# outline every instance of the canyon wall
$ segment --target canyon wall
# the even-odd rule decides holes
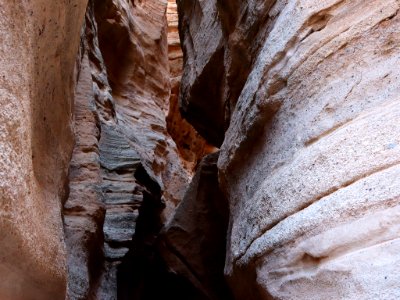
[[[178,18],[177,5],[175,0],[168,0],[167,13],[166,13],[168,25],[168,54],[170,70],[171,86],[171,93],[169,101],[169,109],[167,117],[167,128],[169,133],[176,143],[181,157],[182,157],[186,169],[192,172],[194,171],[201,158],[206,154],[215,151],[214,147],[208,144],[192,126],[188,121],[183,118],[180,112],[179,101],[179,93],[183,69],[183,53],[181,48],[178,27]]]
[[[138,2],[112,0],[108,1],[90,1],[81,37],[81,45],[76,67],[77,79],[74,121],[77,140],[70,165],[69,181],[70,195],[64,207],[65,227],[67,242],[69,274],[69,296],[73,299],[128,299],[141,293],[142,278],[138,271],[142,271],[140,260],[151,260],[155,247],[156,237],[163,223],[172,217],[175,208],[182,199],[192,174],[192,167],[186,165],[167,129],[166,116],[168,112],[171,87],[170,62],[168,58],[168,28],[166,16],[167,1],[153,0]]]
[[[183,197],[196,165],[205,152],[206,143],[179,115],[176,95],[174,105],[170,110],[171,84],[175,95],[179,85],[181,67],[174,68],[171,47],[168,43],[167,1],[159,0],[137,1],[52,1],[28,1],[0,2],[2,42],[1,49],[1,137],[0,151],[1,179],[0,236],[2,243],[0,254],[0,299],[123,299],[137,292],[129,287],[136,284],[137,291],[143,283],[142,274],[136,274],[138,260],[151,260],[154,255],[156,238],[163,223],[172,218],[175,208]],[[175,47],[179,48],[177,37],[177,19],[175,6],[174,17]],[[184,145],[184,135],[194,135],[193,144]],[[168,130],[174,133],[175,138],[181,137],[177,147]],[[166,115],[173,121],[167,126]],[[186,134],[178,131],[184,127]]]
[[[340,0],[318,1],[199,1],[178,0],[180,27],[185,63],[180,102],[185,117],[213,144],[222,147],[218,164],[221,187],[230,203],[230,221],[225,272],[237,299],[397,299],[400,295],[398,270],[400,266],[398,230],[400,191],[399,173],[400,149],[399,120],[400,113],[399,48],[400,1],[346,1]]]
[[[399,217],[400,211],[400,109],[399,52],[400,32],[400,0],[262,0],[177,0],[177,6],[173,0],[46,0],[12,1],[0,0],[0,105],[0,277],[0,299],[20,300],[89,299],[318,299],[398,299],[400,295]]]
[[[72,100],[74,81],[73,72],[80,32],[87,3],[83,0],[53,1],[37,0],[33,1],[0,1],[0,30],[1,34],[0,53],[1,62],[0,75],[0,237],[1,244],[0,255],[0,299],[41,299],[65,299],[67,277],[63,229],[61,213],[62,201],[66,195],[67,172],[73,146],[72,113]]]

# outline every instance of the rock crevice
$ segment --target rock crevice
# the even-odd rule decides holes
[[[0,58],[0,242],[0,299],[20,300],[89,299],[335,299],[396,299],[400,297],[399,281],[400,147],[399,51],[400,33],[400,0],[229,0],[57,0],[0,1]]]
[[[210,1],[205,5],[200,1],[191,7],[188,1],[178,1],[182,17],[181,34],[184,48],[187,52],[182,87],[186,92],[184,101],[194,106],[199,100],[195,89],[206,70],[204,66],[219,49],[225,49],[225,59],[214,65],[215,69],[235,70],[235,66],[241,66],[245,56],[228,58],[232,44],[241,45],[245,38],[233,39],[241,32],[254,39],[255,48],[249,47],[247,53],[251,58],[243,82],[229,110],[230,117],[221,117],[217,122],[227,122],[218,163],[220,183],[230,205],[230,223],[225,271],[237,299],[247,297],[246,290],[254,288],[254,299],[321,299],[396,298],[398,293],[386,275],[398,261],[391,253],[397,249],[396,238],[388,233],[398,226],[390,221],[396,214],[399,199],[398,190],[391,185],[395,180],[394,173],[384,180],[380,175],[396,170],[399,158],[397,147],[398,73],[394,67],[400,56],[392,44],[397,33],[399,1],[265,1],[263,6],[256,1],[235,3],[226,8],[223,1]],[[255,34],[249,27],[235,27],[249,17],[260,29]],[[377,242],[373,222],[378,218],[383,238]],[[214,105],[224,105],[227,98],[213,97]],[[219,47],[208,47],[209,41],[213,36]],[[379,249],[385,252],[379,257],[375,256]],[[211,83],[213,77],[206,76],[208,81],[201,84]],[[218,38],[216,31],[222,32],[222,38]],[[356,226],[366,226],[363,232]],[[369,274],[362,272],[367,267]],[[229,83],[222,88],[229,89]]]

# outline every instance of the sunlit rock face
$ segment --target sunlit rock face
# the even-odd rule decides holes
[[[0,299],[64,299],[66,292],[66,263],[61,213],[62,201],[65,197],[68,166],[73,146],[73,135],[71,125],[73,84],[74,86],[73,70],[86,3],[82,0],[62,1],[36,1],[1,1],[0,6],[0,61],[0,218]]]
[[[400,115],[399,50],[399,1],[234,1],[228,4],[223,1],[181,1],[179,6],[185,63],[181,105],[188,118],[201,133],[222,145],[218,166],[222,187],[230,203],[230,222],[229,241],[225,272],[238,299],[397,299],[400,292],[398,288],[400,262],[398,237],[400,189],[399,178],[400,144],[398,119]],[[231,87],[227,78],[239,78],[244,75],[243,85],[235,84],[240,90],[236,94],[227,92]],[[240,49],[245,43],[242,34],[250,39],[250,48],[239,55],[229,55],[231,49]],[[206,121],[195,114],[202,108],[211,119]],[[206,88],[211,84],[219,87],[218,91]],[[225,133],[221,124],[229,125]],[[228,113],[222,109],[229,103]],[[227,95],[237,95],[228,101]],[[247,72],[239,71],[244,65]]]

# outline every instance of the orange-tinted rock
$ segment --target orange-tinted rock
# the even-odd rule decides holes
[[[178,19],[177,6],[175,0],[169,0],[167,8],[168,34],[168,52],[171,81],[171,93],[169,101],[169,109],[167,119],[167,127],[169,133],[176,143],[179,153],[183,160],[186,169],[192,173],[200,160],[205,154],[209,153],[206,142],[186,120],[182,118],[179,108],[178,100],[179,96],[179,90],[181,81],[183,64],[183,55],[180,43],[178,28]]]

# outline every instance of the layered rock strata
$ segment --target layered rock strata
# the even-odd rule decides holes
[[[148,1],[139,3],[111,1],[90,1],[82,34],[80,54],[76,65],[78,80],[75,101],[75,127],[76,143],[70,167],[70,195],[64,207],[65,229],[67,239],[69,275],[69,298],[74,299],[125,299],[133,296],[137,291],[128,288],[132,271],[132,260],[137,258],[145,244],[151,247],[163,221],[170,217],[175,206],[181,201],[191,174],[185,169],[174,142],[168,132],[165,118],[170,94],[170,78],[167,42],[166,1]],[[149,225],[138,234],[146,238],[137,237],[137,224],[142,210],[145,215],[155,215],[154,224],[151,218],[141,222]]]
[[[237,298],[256,299],[395,299],[399,297],[398,280],[399,259],[398,252],[398,213],[400,194],[398,179],[399,147],[399,98],[398,69],[399,1],[268,1],[232,2],[229,6],[223,1],[182,1],[178,2],[182,21],[180,29],[185,55],[185,64],[181,103],[187,117],[200,132],[218,144],[223,142],[218,165],[222,187],[230,203],[230,223],[228,253],[225,270]],[[229,78],[237,78],[236,92],[232,92]],[[241,34],[254,40],[249,48]],[[199,118],[199,111],[210,118]],[[223,124],[230,124],[225,134]]]
[[[0,79],[0,242],[0,299],[157,299],[161,297],[180,299],[227,299],[231,297],[222,274],[222,268],[237,299],[399,299],[399,261],[398,248],[400,185],[399,90],[399,0],[327,0],[227,1],[178,0],[179,28],[183,51],[183,62],[177,34],[176,7],[172,1],[160,0],[127,1],[123,0],[57,1],[31,0],[0,3],[1,58]],[[201,163],[187,193],[186,188],[199,159],[210,150],[208,143],[221,148],[220,153],[209,156]]]
[[[182,198],[189,179],[188,174],[184,168],[175,144],[168,132],[165,118],[165,114],[168,109],[170,90],[170,79],[168,53],[166,9],[167,5],[166,1],[153,0],[140,2],[110,1],[99,1],[96,5],[96,19],[98,23],[100,47],[103,55],[114,100],[116,104],[116,118],[128,140],[134,143],[147,171],[155,178],[164,192],[163,196],[167,203],[166,215],[170,214]]]
[[[183,53],[181,47],[178,29],[178,18],[177,5],[175,0],[168,0],[167,12],[168,30],[168,53],[171,82],[171,93],[169,101],[169,109],[167,117],[167,125],[168,131],[176,143],[181,157],[182,157],[186,169],[192,174],[201,158],[208,153],[215,151],[216,149],[207,143],[192,126],[182,116],[179,109],[179,92],[183,69]]]

